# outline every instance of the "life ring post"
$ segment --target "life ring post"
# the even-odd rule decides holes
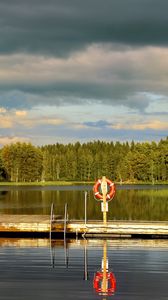
[[[95,183],[93,190],[95,200],[100,201],[101,201],[101,209],[103,213],[103,215],[104,231],[108,230],[107,229],[107,218],[108,206],[108,202],[112,200],[114,197],[116,190],[115,184],[109,179],[105,177],[107,176],[103,176],[103,177],[98,179]]]
[[[107,214],[106,209],[107,201],[106,203],[107,188],[107,183],[106,178],[104,175],[102,178],[101,188],[103,197],[103,220],[104,226],[106,229],[107,223]]]

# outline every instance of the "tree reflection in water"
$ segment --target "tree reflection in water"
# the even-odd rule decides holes
[[[64,207],[66,202],[68,205],[69,219],[84,220],[84,191],[87,188],[88,193],[87,210],[87,220],[102,220],[102,215],[99,202],[95,202],[92,191],[92,187],[81,187],[81,191],[74,186],[72,190],[55,190],[59,187],[49,187],[45,188],[38,187],[39,190],[32,187],[26,189],[23,187],[13,189],[11,188],[6,191],[1,191],[0,198],[0,214],[16,214],[49,215],[52,201],[54,203],[57,215],[64,215]],[[161,221],[167,221],[168,211],[168,186],[133,186],[129,187],[124,185],[121,187],[117,187],[117,193],[115,197],[115,201],[111,201],[109,204],[108,220],[138,220]]]

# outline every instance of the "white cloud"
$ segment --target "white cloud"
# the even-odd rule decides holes
[[[65,120],[57,118],[46,118],[36,121],[40,124],[50,124],[56,126],[61,125],[65,123]]]
[[[30,139],[25,137],[11,136],[0,136],[0,145],[3,146],[7,144],[9,144],[19,142],[28,142],[26,143],[30,142]]]
[[[27,111],[23,110],[22,111],[20,110],[16,110],[15,112],[16,116],[21,117],[25,117],[27,115]]]
[[[0,89],[2,89],[0,96],[0,125],[2,133],[8,129],[14,136],[27,135],[30,131],[33,137],[38,131],[41,135],[44,129],[50,131],[54,134],[57,129],[57,136],[69,134],[75,139],[81,135],[81,139],[95,133],[98,138],[102,128],[99,121],[104,120],[109,123],[104,130],[132,130],[144,131],[150,129],[157,131],[164,131],[168,129],[167,121],[168,103],[167,99],[168,95],[168,75],[167,71],[168,67],[168,49],[163,49],[155,47],[137,48],[133,49],[127,48],[122,51],[111,46],[92,45],[84,50],[75,53],[67,58],[59,58],[21,54],[5,56],[0,56]],[[89,122],[94,122],[100,125],[99,131],[97,126],[88,126]],[[66,90],[65,95],[59,95]],[[4,86],[6,86],[7,93],[5,91]],[[28,86],[28,90],[23,89]],[[92,97],[89,98],[90,92]]]
[[[3,107],[0,107],[0,115],[2,113],[6,113],[7,110]]]
[[[9,116],[2,116],[4,115],[0,116],[0,128],[12,128],[14,123],[13,122],[12,118]]]
[[[140,123],[131,123],[131,121],[128,125],[128,123],[117,123],[113,125],[109,126],[114,129],[119,129],[136,130],[144,130],[148,129],[159,130],[168,130],[168,122],[164,122],[157,120],[153,121],[148,121]]]
[[[104,104],[121,105],[132,107],[143,108],[148,106],[151,101],[159,101],[159,96],[168,96],[168,88],[167,83],[168,79],[168,75],[167,71],[168,67],[168,49],[156,47],[126,48],[125,51],[120,51],[114,47],[110,46],[97,45],[95,44],[66,58],[59,58],[21,54],[17,54],[9,56],[0,56],[0,86],[10,90],[19,90],[26,94],[24,101],[20,102],[16,95],[10,101],[10,105],[28,105],[32,106],[46,103],[50,104],[75,103],[84,104],[84,99],[89,99],[90,103],[98,103],[102,100]],[[0,103],[4,104],[2,97]],[[141,95],[138,100],[137,94]],[[34,95],[38,96],[33,100]]]

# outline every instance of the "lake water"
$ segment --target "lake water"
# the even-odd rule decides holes
[[[68,300],[75,299],[105,299],[109,298],[117,300],[164,300],[168,299],[168,240],[130,240],[124,239],[105,240],[67,240],[65,245],[63,240],[53,240],[51,244],[47,239],[0,239],[0,300],[59,300],[64,299]],[[107,291],[103,290],[104,286],[101,283],[101,278],[99,275],[99,291],[95,291],[94,282],[95,275],[104,273],[103,264],[101,263],[106,260],[107,268],[106,273],[111,274],[113,279],[108,285],[109,291],[113,286],[113,291],[108,295]],[[104,295],[100,295],[102,290]],[[116,285],[113,285],[115,279]]]
[[[113,239],[109,240],[66,240],[32,239],[0,238],[0,300],[49,300],[94,299],[139,300],[168,300],[168,240]],[[69,218],[84,219],[84,191],[88,192],[87,207],[88,219],[102,219],[102,215],[99,202],[94,199],[91,186],[52,187],[4,187],[0,186],[0,214],[50,214],[51,203],[55,204],[55,213],[64,214],[64,204],[68,203]],[[116,196],[109,204],[108,219],[114,219],[168,220],[168,186],[147,186],[118,186]]]
[[[100,206],[100,202],[96,201],[93,196],[92,186],[85,186],[49,186],[45,187],[35,186],[34,187],[28,186],[23,187],[23,186],[18,187],[2,186],[0,188],[0,214],[50,214],[51,203],[53,202],[55,206],[55,214],[62,215],[64,214],[64,207],[65,203],[68,203],[68,211],[70,219],[84,219],[84,191],[88,191],[87,214],[88,219],[102,219],[102,215]],[[161,221],[168,220],[168,185],[137,185],[133,186],[125,185],[117,186],[117,191],[115,197],[109,204],[108,220],[159,220]]]

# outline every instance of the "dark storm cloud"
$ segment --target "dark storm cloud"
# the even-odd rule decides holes
[[[118,105],[123,105],[143,112],[148,105],[151,100],[143,96],[136,98],[135,94],[137,89],[131,84],[108,84],[85,83],[79,82],[76,83],[72,82],[68,82],[60,83],[62,82],[51,85],[39,85],[37,84],[33,86],[32,84],[28,85],[17,85],[13,86],[8,85],[5,87],[0,85],[0,106],[4,106],[8,108],[30,108],[34,106],[46,104],[51,105],[57,106],[68,105],[87,105],[91,104]]]
[[[168,19],[167,15],[168,7],[168,1],[164,0],[89,0],[82,1],[76,0],[19,0],[0,0],[0,53],[7,53],[23,52],[32,53],[40,53],[48,55],[52,55],[65,56],[74,51],[80,49],[93,43],[116,43],[128,45],[167,45],[168,41]]]

